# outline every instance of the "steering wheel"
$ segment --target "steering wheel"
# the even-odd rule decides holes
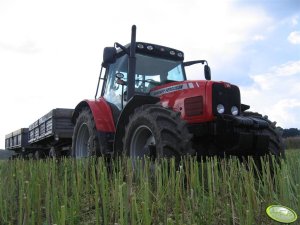
[[[146,93],[150,92],[150,88],[151,89],[159,84],[160,84],[160,83],[152,79],[147,79],[143,80],[134,80],[137,81],[141,82],[140,86],[135,89],[139,91],[145,93]],[[150,84],[146,87],[145,84],[146,82]]]
[[[152,79],[146,79],[145,82],[148,82],[149,84],[153,84],[156,85],[160,83]]]
[[[161,83],[152,79],[147,79],[144,81],[150,84],[146,87],[145,85],[145,91],[146,93],[150,92],[150,90],[160,84]]]

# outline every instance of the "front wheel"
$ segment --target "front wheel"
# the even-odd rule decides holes
[[[133,159],[140,158],[147,156],[153,159],[164,157],[174,157],[179,160],[181,156],[188,155],[193,155],[194,151],[191,146],[191,140],[192,136],[187,129],[187,123],[180,118],[180,113],[171,110],[158,105],[143,105],[135,110],[134,114],[130,118],[125,130],[125,135],[123,140],[124,152]]]
[[[71,156],[75,158],[81,158],[91,156],[99,156],[100,154],[100,146],[97,137],[97,132],[95,124],[92,113],[91,112],[88,108],[85,108],[80,112],[75,125],[72,140],[72,145]]]
[[[278,158],[279,157],[285,158],[285,151],[282,136],[279,130],[275,125],[276,125],[276,122],[273,122],[269,120],[267,116],[262,116],[262,115],[258,113],[250,112],[247,111],[243,113],[243,116],[253,118],[257,118],[261,120],[265,120],[268,124],[268,127],[262,131],[262,133],[269,136],[269,140],[268,149],[266,150],[266,154],[268,155],[272,155]]]

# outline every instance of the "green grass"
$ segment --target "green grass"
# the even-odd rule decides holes
[[[255,165],[251,159],[247,166],[234,158],[223,160],[212,158],[205,162],[198,161],[194,158],[183,159],[179,168],[174,161],[161,160],[153,166],[147,159],[144,163],[139,160],[133,170],[131,159],[118,159],[113,161],[111,167],[107,168],[102,158],[97,159],[93,158],[81,160],[64,159],[59,161],[53,160],[24,161],[18,160],[0,162],[0,224],[40,225],[105,224],[141,224],[145,225],[156,224],[196,224],[229,224],[243,225],[252,224],[278,224],[268,218],[265,212],[266,207],[271,204],[280,204],[290,207],[300,214],[300,150],[288,150],[286,161],[269,166],[269,162],[263,163],[261,173],[257,172]]]

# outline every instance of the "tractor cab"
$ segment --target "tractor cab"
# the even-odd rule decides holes
[[[186,80],[183,63],[183,53],[180,51],[161,46],[145,43],[140,43],[136,43],[136,52],[135,56],[136,62],[134,77],[134,80],[131,84],[129,80],[128,66],[129,56],[125,54],[125,50],[120,49],[115,52],[114,56],[114,60],[110,60],[111,63],[105,64],[106,70],[104,77],[104,83],[102,91],[102,96],[109,102],[115,105],[121,110],[125,106],[129,99],[128,94],[128,88],[134,87],[134,95],[150,95],[151,89],[164,84]],[[124,48],[129,49],[131,45],[128,45]]]
[[[101,70],[95,98],[97,99],[99,84],[101,79],[104,80],[101,95],[112,107],[119,109],[113,111],[122,111],[129,101],[135,96],[151,96],[151,90],[161,88],[170,83],[181,82],[186,81],[185,67],[199,63],[205,64],[204,71],[206,80],[210,80],[210,69],[205,60],[200,60],[188,62],[183,62],[184,58],[184,52],[168,47],[152,44],[140,42],[136,42],[136,27],[132,26],[131,43],[124,46],[116,42],[113,47],[106,47],[104,50],[102,68],[106,69],[104,74],[104,78],[102,78],[102,69]]]

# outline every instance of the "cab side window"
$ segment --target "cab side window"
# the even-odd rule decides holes
[[[127,82],[127,63],[128,63],[127,59],[127,55],[125,55],[117,59],[115,63],[110,65],[108,70],[107,73],[107,78],[104,96],[103,96],[106,100],[115,105],[120,109],[121,109],[122,94],[122,85],[117,84],[116,81],[117,80],[116,75],[118,73],[122,73],[124,76],[123,80]],[[124,92],[126,88],[123,88]]]

